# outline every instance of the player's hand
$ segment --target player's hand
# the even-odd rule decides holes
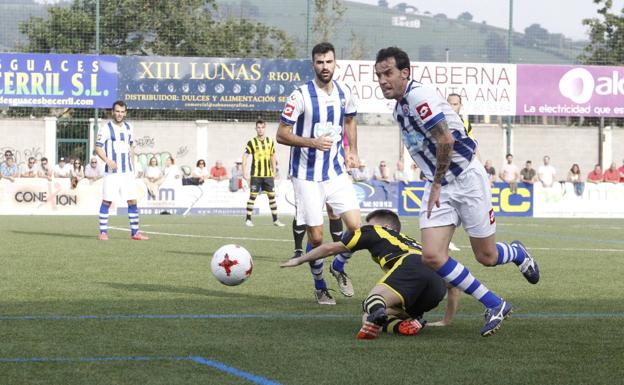
[[[314,139],[314,148],[321,151],[326,151],[330,150],[332,145],[333,145],[333,140],[330,135],[326,133]]]
[[[106,162],[107,165],[110,169],[115,170],[117,169],[117,165],[116,162],[110,159],[109,158]]]
[[[298,261],[298,258],[292,258],[280,264],[281,269],[282,268],[291,267],[295,267],[300,265],[302,263]]]
[[[349,153],[347,157],[347,167],[350,168],[358,168],[360,164],[360,162],[358,154],[353,151],[349,151]]]
[[[428,200],[427,211],[427,218],[430,218],[432,210],[434,205],[438,208],[440,207],[440,198],[441,184],[437,183],[433,183],[431,186]]]

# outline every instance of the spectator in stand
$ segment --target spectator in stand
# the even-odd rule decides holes
[[[362,159],[360,159],[359,164],[357,168],[352,168],[351,171],[351,175],[353,179],[353,181],[358,182],[364,182],[370,179],[371,175],[370,174],[370,170],[368,169],[366,161]]]
[[[169,155],[165,162],[165,167],[163,171],[163,184],[180,184],[182,175],[180,170],[175,164],[175,159]]]
[[[539,167],[537,174],[540,182],[542,183],[543,187],[548,188],[552,187],[556,179],[556,171],[554,167],[550,163],[550,158],[547,154],[543,159],[543,165]]]
[[[603,182],[603,173],[600,164],[596,164],[593,171],[590,172],[587,177],[587,182],[596,184],[599,183]]]
[[[230,191],[234,192],[239,190],[243,188],[244,173],[242,161],[242,158],[237,158],[234,165],[231,169],[230,187]]]
[[[9,157],[13,157],[13,154],[11,150],[6,150],[4,154],[4,160],[0,165],[6,163],[6,162]]]
[[[407,174],[404,170],[404,159],[400,158],[397,163],[397,167],[393,175],[393,179],[397,182],[402,182],[406,185],[408,183],[408,179]]]
[[[525,166],[520,172],[521,178],[521,182],[528,184],[534,184],[536,178],[536,174],[535,169],[532,168],[532,162],[531,160],[527,160],[525,164]]]
[[[149,194],[154,200],[158,195],[159,188],[163,181],[163,174],[161,169],[158,164],[158,161],[156,157],[152,157],[149,162],[148,166],[145,173],[144,182],[147,188]]]
[[[28,160],[27,164],[22,165],[20,169],[20,177],[25,178],[33,178],[38,176],[38,168],[36,163],[36,159],[33,157],[29,157]]]
[[[493,186],[495,181],[496,181],[496,173],[495,169],[492,165],[492,161],[490,160],[486,160],[484,166],[488,179],[490,183],[490,186]]]
[[[409,182],[412,182],[423,181],[424,176],[422,172],[416,163],[412,163],[410,169],[408,177]]]
[[[506,164],[502,166],[502,170],[499,175],[500,178],[503,182],[508,184],[510,188],[512,194],[515,194],[517,190],[517,183],[520,178],[519,174],[519,170],[517,166],[513,162],[513,154],[506,154]]]
[[[373,179],[380,182],[384,182],[389,183],[391,180],[390,174],[388,170],[387,165],[385,161],[380,161],[378,168],[376,168],[373,174]]]
[[[97,158],[93,157],[90,160],[89,165],[84,167],[84,172],[85,178],[92,182],[96,181],[102,178],[103,174],[102,170],[98,165],[98,163]]]
[[[49,165],[48,160],[46,157],[42,157],[40,161],[40,166],[38,172],[38,177],[41,178],[46,178],[50,181],[52,180],[53,176],[53,171],[51,167]]]
[[[584,189],[584,184],[581,173],[579,165],[575,163],[568,172],[566,182],[572,183],[574,187],[575,194],[578,196],[582,196]]]
[[[620,183],[624,183],[624,161],[623,159],[623,163],[621,167],[617,169],[620,175]]]
[[[59,162],[56,166],[55,164],[53,171],[54,171],[54,176],[57,178],[70,178],[71,166],[67,163],[66,162],[64,157],[60,157]]]
[[[223,165],[223,163],[219,160],[215,161],[215,165],[211,168],[210,173],[210,179],[215,179],[213,180],[220,181],[224,180],[229,179],[229,178],[227,170]]]
[[[619,183],[620,179],[620,174],[617,168],[617,164],[614,162],[612,162],[609,168],[610,169],[605,170],[603,174],[603,181],[607,183],[612,183],[616,184]]]
[[[70,171],[71,185],[71,189],[75,189],[80,180],[84,179],[85,175],[84,174],[84,168],[82,167],[81,160],[77,158],[73,160],[73,165]]]
[[[0,173],[2,177],[7,179],[13,182],[19,177],[19,174],[17,166],[14,161],[14,157],[10,156],[5,158],[5,162],[0,165]]]
[[[198,184],[203,184],[206,179],[209,179],[210,175],[209,170],[207,169],[205,161],[203,159],[199,159],[196,164],[196,168],[194,169],[192,173],[192,177],[198,179]]]

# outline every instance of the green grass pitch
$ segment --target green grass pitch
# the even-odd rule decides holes
[[[572,219],[522,219],[498,218],[498,240],[522,239],[541,265],[542,281],[536,286],[528,284],[513,265],[487,268],[475,262],[462,229],[458,230],[453,241],[463,249],[455,254],[484,284],[515,305],[515,313],[492,338],[481,338],[482,306],[471,297],[463,295],[457,320],[447,328],[426,328],[416,337],[383,336],[371,342],[354,339],[360,324],[360,303],[382,273],[364,252],[356,253],[347,267],[357,292],[353,298],[343,298],[336,290],[337,306],[321,307],[313,301],[312,280],[307,266],[282,270],[277,265],[292,254],[291,229],[273,227],[268,217],[255,218],[256,227],[246,228],[241,217],[141,216],[142,230],[152,237],[148,242],[130,241],[126,217],[112,217],[109,242],[97,241],[97,217],[1,217],[0,228],[0,384],[329,384],[619,384],[624,377],[624,220]],[[209,271],[212,252],[225,243],[240,243],[254,255],[254,275],[239,287],[225,287],[215,280]],[[417,219],[402,217],[405,232],[418,237]],[[426,317],[431,322],[441,317],[444,303]],[[337,285],[325,270],[331,288]]]

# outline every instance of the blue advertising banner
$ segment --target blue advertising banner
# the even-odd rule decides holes
[[[37,54],[8,53],[0,53],[0,105],[15,107],[48,107],[109,108],[117,98],[117,57],[111,56]]]
[[[498,216],[533,217],[533,185],[520,183],[515,194],[512,194],[508,184],[504,183],[495,183],[491,189],[492,195],[492,204],[495,214]],[[425,183],[423,182],[412,182],[408,184],[400,184],[398,195],[399,200],[398,207],[399,215],[403,215],[407,216],[419,214],[421,206]]]
[[[395,211],[397,207],[398,196],[397,193],[399,183],[393,182],[389,183],[376,181],[371,181],[369,182],[354,182],[353,185],[357,197],[359,202],[361,211],[366,213],[378,209],[389,209]]]
[[[295,87],[313,78],[314,74],[310,60],[247,59],[179,57],[135,57],[119,57],[119,92],[130,108],[153,109],[192,109],[281,111],[289,95]]]

